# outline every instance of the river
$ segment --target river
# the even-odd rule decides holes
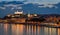
[[[60,35],[60,28],[53,28],[49,27],[51,28],[47,27],[43,27],[34,25],[28,25],[16,24],[11,24],[5,23],[7,24],[0,23],[0,35]]]

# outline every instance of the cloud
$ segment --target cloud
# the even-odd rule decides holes
[[[16,7],[20,5],[9,4],[7,5],[3,5],[6,7]]]
[[[4,7],[0,7],[0,9],[7,9]]]
[[[17,7],[17,9],[22,9],[22,7]]]
[[[14,8],[11,8],[12,11]]]
[[[59,7],[55,6],[56,9]]]
[[[11,10],[16,9],[22,9],[22,7],[12,7]]]
[[[16,4],[6,4],[8,5],[4,5],[4,7],[10,7],[12,9],[10,10],[17,9],[22,9],[22,8],[20,4],[16,5],[18,4],[14,5]]]
[[[60,2],[60,0],[28,0],[24,3],[26,4],[29,3],[33,3],[44,4],[56,4]]]
[[[1,1],[25,1],[23,0],[0,0]]]
[[[54,7],[54,5],[44,5],[45,7],[49,7],[50,8]]]
[[[48,5],[50,4],[43,4],[43,6],[39,6],[37,7],[44,8],[49,7],[50,8],[54,8],[52,7],[57,8],[59,7],[55,6],[52,4]]]

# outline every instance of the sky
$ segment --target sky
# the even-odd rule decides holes
[[[0,0],[1,1],[24,1],[28,3],[37,3],[41,4],[41,3],[45,4],[49,3],[52,4],[56,4],[60,2],[60,0]]]
[[[1,1],[21,1],[32,2],[43,2],[41,3],[45,2],[54,3],[60,2],[60,0],[0,0]]]
[[[25,1],[23,0],[0,0],[1,1]]]
[[[24,1],[28,3],[50,3],[55,4],[60,2],[60,0],[0,0],[1,1]]]

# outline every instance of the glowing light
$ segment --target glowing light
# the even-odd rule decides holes
[[[28,17],[30,17],[30,14],[28,14]]]
[[[15,12],[15,14],[23,14],[23,10],[22,12],[17,12],[19,11]]]
[[[37,14],[34,14],[34,16],[37,16]]]

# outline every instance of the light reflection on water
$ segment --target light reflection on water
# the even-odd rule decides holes
[[[1,22],[0,27],[0,35],[60,35],[60,29],[58,28],[53,28],[43,27],[32,25],[28,25],[16,24],[2,24]]]

